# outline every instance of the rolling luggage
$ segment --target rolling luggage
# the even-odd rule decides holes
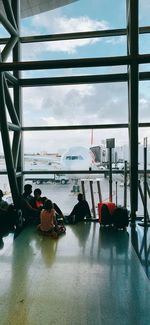
[[[114,209],[112,216],[112,221],[114,225],[117,229],[121,229],[125,230],[129,223],[129,214],[127,209],[123,207],[116,207],[116,209]]]
[[[99,223],[102,225],[111,225],[113,223],[112,220],[112,216],[113,212],[116,208],[116,204],[112,202],[100,202],[102,203],[98,203],[98,207]]]

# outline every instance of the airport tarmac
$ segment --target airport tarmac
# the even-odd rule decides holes
[[[64,215],[68,215],[73,207],[77,202],[77,198],[78,191],[82,191],[81,182],[84,175],[85,190],[85,194],[86,198],[89,203],[92,215],[94,216],[92,199],[91,196],[90,185],[89,181],[93,179],[93,183],[94,205],[96,218],[98,216],[97,207],[98,202],[100,202],[97,184],[98,179],[100,183],[101,192],[102,196],[102,201],[106,202],[109,201],[110,194],[109,193],[109,177],[105,178],[104,174],[78,175],[78,180],[74,180],[77,175],[68,174],[69,179],[68,183],[63,185],[59,183],[45,183],[38,185],[32,182],[29,182],[33,185],[33,190],[38,187],[42,190],[42,195],[46,196],[59,205],[64,214]],[[119,174],[113,174],[112,179],[112,201],[120,205],[124,205],[124,180],[123,175]],[[12,202],[10,190],[7,175],[0,175],[0,187],[6,195],[4,196],[10,204]],[[141,199],[139,193],[139,205],[137,215],[139,216],[143,216],[144,211]],[[127,207],[130,211],[130,195],[129,190],[131,189],[127,185]],[[37,170],[37,165],[29,165],[32,170]],[[4,163],[3,165],[1,161],[0,167],[1,171],[4,167]],[[77,191],[74,191],[74,184],[79,185],[76,187]],[[148,200],[148,209],[150,205]],[[51,166],[48,168],[52,168]],[[43,161],[42,164],[43,167]]]

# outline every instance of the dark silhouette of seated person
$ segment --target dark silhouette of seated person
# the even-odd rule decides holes
[[[3,195],[3,191],[1,189],[0,191],[0,214],[2,212],[6,212],[8,208],[9,205],[8,205],[7,201],[6,201],[2,199],[4,194]]]
[[[4,200],[3,199],[3,192],[4,191],[0,190],[0,231],[3,232],[6,227],[7,221],[7,217],[8,203]]]
[[[24,193],[22,194],[21,201],[21,207],[23,215],[23,217],[26,223],[31,223],[38,224],[40,219],[40,209],[33,207],[33,203],[34,197],[31,195],[32,191],[32,185],[30,184],[26,184],[24,187]]]
[[[43,197],[41,196],[42,192],[40,188],[36,188],[34,191],[34,197],[31,198],[31,203],[32,207],[36,209],[40,209],[41,210],[43,208],[44,204],[47,199],[47,197]]]
[[[2,190],[0,190],[0,232],[3,233],[5,233],[14,230],[15,220],[16,215],[15,214],[15,210],[13,205],[11,203],[9,206],[8,202],[3,199],[3,197],[4,195]]]
[[[82,193],[79,193],[77,199],[78,199],[78,203],[76,204],[68,217],[68,221],[71,222],[76,223],[84,220],[85,216],[87,218],[91,218],[91,214],[88,202],[84,199],[84,197]]]
[[[48,199],[48,198],[44,196],[44,197],[41,196],[42,192],[40,188],[36,188],[34,191],[34,197],[31,198],[31,203],[32,207],[38,209],[42,210],[42,208],[44,208],[45,203]],[[56,203],[53,202],[53,206],[56,212],[56,218],[58,217],[63,218],[63,214],[61,210]]]

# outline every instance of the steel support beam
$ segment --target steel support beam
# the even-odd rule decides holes
[[[125,82],[129,81],[128,80],[128,75],[127,73],[123,73],[121,74],[117,74],[97,75],[74,76],[66,77],[56,77],[48,78],[49,77],[42,78],[29,78],[31,79],[24,78],[19,80],[19,82],[20,86],[24,87],[49,86],[57,86],[73,84],[85,84],[104,83]],[[139,80],[144,81],[150,80],[150,72],[143,72],[139,73]]]
[[[11,73],[7,72],[5,72],[5,77],[9,82],[11,86],[15,84],[19,84],[18,83],[17,77],[16,79]]]
[[[106,37],[126,36],[127,34],[127,30],[125,29],[113,29],[109,30],[105,30],[93,31],[84,32],[70,33],[56,34],[50,35],[46,35],[28,36],[20,37],[20,42],[23,43],[29,43],[42,42],[57,41],[77,39],[97,38]],[[146,34],[150,33],[150,26],[139,27],[139,34]],[[4,44],[7,43],[8,39],[9,38],[1,38],[0,40],[0,44]]]
[[[20,140],[21,128],[19,110],[16,101],[18,104],[18,93],[16,94],[14,93],[14,104],[9,92],[8,84],[7,83],[7,78],[13,87],[13,91],[15,87],[20,88],[19,83],[15,83],[18,78],[19,72],[18,72],[14,72],[14,76],[7,72],[6,73],[2,72],[0,74],[0,90],[1,96],[0,109],[1,113],[0,115],[1,133],[4,152],[7,170],[10,187],[12,195],[13,201],[16,207],[19,207],[19,201],[20,193],[18,185],[19,174],[20,170],[18,170],[18,157],[20,150]],[[19,36],[18,32],[19,28],[17,27],[19,19],[19,0],[13,0],[9,1],[7,0],[3,0],[4,7],[7,18],[0,13],[0,20],[4,26],[10,34],[10,38],[5,47],[0,58],[0,66],[2,66],[4,60],[13,52],[13,61],[18,60],[18,55],[14,56],[15,47],[18,54],[18,42]],[[13,142],[11,147],[9,135],[9,130],[13,131]],[[7,116],[6,107],[8,111],[11,119],[11,123],[7,123]]]
[[[16,36],[11,36],[11,37],[6,45],[3,50],[1,56],[2,54],[2,60],[4,63],[7,59],[9,55],[11,50],[12,50],[16,43],[17,43],[18,39]]]
[[[65,130],[79,130],[96,129],[116,129],[129,128],[129,124],[127,123],[121,124],[117,123],[119,124],[100,124],[78,125],[54,126],[34,126],[22,127],[22,131],[48,131]],[[150,122],[145,123],[143,122],[144,123],[139,123],[138,126],[139,127],[149,128],[150,126]]]
[[[123,56],[119,56],[117,57],[111,57],[91,58],[73,59],[55,60],[35,61],[28,61],[26,62],[22,61],[22,62],[2,63],[0,67],[0,71],[6,71],[35,70],[54,69],[75,68],[85,68],[90,67],[111,66],[115,66],[126,65],[131,64],[131,57]],[[148,57],[150,63],[150,54]]]
[[[13,103],[12,100],[8,87],[7,82],[5,77],[4,80],[4,86],[6,97],[5,95],[6,101],[6,102],[9,114],[11,118],[12,122],[13,123],[20,127],[20,123]]]
[[[35,70],[54,69],[75,68],[81,68],[96,67],[111,66],[134,65],[135,62],[141,64],[143,64],[150,63],[150,54],[144,54],[140,55],[135,55],[134,57],[130,55],[128,56],[107,57],[93,58],[71,59],[56,60],[34,61],[25,61],[27,62],[21,61],[23,62],[2,63],[0,67],[0,71],[12,71]]]
[[[16,167],[17,165],[17,172],[19,172],[21,176],[17,178],[18,188],[19,186],[19,192],[22,193],[23,189],[23,176],[22,172],[23,168],[23,145],[22,136],[22,132],[20,129],[19,133],[14,134],[13,151]],[[18,30],[18,41],[15,46],[13,50],[13,62],[19,62],[20,60],[20,41],[19,37],[20,29],[20,0],[11,0],[13,13],[14,15]],[[14,105],[19,121],[20,125],[22,125],[22,99],[21,86],[20,88],[19,83],[14,85],[13,89],[14,93]],[[14,70],[14,77],[19,80],[20,78],[21,72],[18,70]],[[15,145],[18,144],[18,148],[16,150]]]
[[[16,29],[14,30],[17,30],[17,26],[13,12],[12,8],[10,4],[9,0],[3,0],[3,3],[7,17],[12,26]]]
[[[5,102],[4,83],[4,78],[3,73],[0,73],[0,91],[1,95],[0,108],[1,113],[0,115],[1,133],[3,146],[5,158],[10,186],[14,203],[17,207],[18,203],[18,199],[19,195],[18,188],[16,180],[15,172],[12,154],[9,136],[9,134],[7,122],[7,118],[5,106]]]
[[[102,83],[106,83],[111,82],[109,83],[116,82],[126,82],[128,81],[128,77],[127,73],[123,73],[125,74],[118,74],[98,75],[92,75],[74,76],[64,77],[40,78],[20,79],[19,83],[22,87],[49,86],[69,85],[72,84],[83,84]]]
[[[20,149],[21,137],[21,133],[19,132],[14,132],[14,134],[12,146],[12,151],[13,155],[14,163],[15,170],[17,170],[19,155]]]
[[[9,21],[8,19],[4,17],[2,13],[0,13],[0,21],[3,25],[6,30],[8,31],[8,33],[14,36],[18,36],[18,34],[16,30],[13,26]]]
[[[105,30],[93,31],[85,32],[69,33],[57,34],[51,35],[47,35],[29,36],[25,36],[20,38],[20,41],[23,43],[46,42],[44,41],[57,41],[77,39],[97,38],[107,37],[126,36],[127,34],[127,30],[125,29],[112,29],[110,30]],[[142,34],[150,33],[150,26],[146,26],[139,28],[139,33]]]
[[[131,224],[135,223],[136,216],[136,212],[138,209],[138,91],[139,93],[138,85],[139,81],[138,62],[137,60],[138,56],[138,0],[127,0],[127,25],[128,23],[127,33],[128,55],[132,58],[131,63],[128,68],[129,77],[128,88],[129,115],[129,136],[130,158],[130,193],[131,215]]]

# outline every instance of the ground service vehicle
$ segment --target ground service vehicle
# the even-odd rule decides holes
[[[40,184],[47,183],[59,183],[63,185],[68,183],[69,182],[69,178],[65,175],[61,174],[53,174],[49,175],[30,175],[25,178],[25,182],[27,183],[28,181],[32,181],[34,183],[38,185]]]

